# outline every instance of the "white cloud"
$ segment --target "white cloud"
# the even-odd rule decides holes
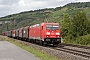
[[[62,6],[68,3],[73,2],[88,2],[89,1],[90,3],[90,0],[0,0],[0,17],[3,16],[5,16],[11,14],[18,13],[24,11],[28,11],[38,9],[49,8],[51,8],[54,7],[52,8]]]
[[[75,0],[75,2],[90,2],[90,0]]]
[[[21,7],[25,6],[25,2],[22,0],[21,0],[18,2],[19,6],[23,6]]]

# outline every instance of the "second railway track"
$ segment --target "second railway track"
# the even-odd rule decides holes
[[[54,48],[57,50],[65,52],[76,55],[87,58],[90,58],[90,53],[88,52],[86,52],[75,50],[67,48]]]
[[[61,48],[60,46],[55,48],[54,49],[65,52],[76,55],[83,57],[88,58],[90,59],[90,47],[77,45],[67,44],[61,44]]]

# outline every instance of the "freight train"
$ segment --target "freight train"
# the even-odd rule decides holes
[[[50,44],[55,45],[59,45],[57,44],[61,43],[61,34],[60,27],[59,23],[49,23],[43,22],[43,23],[29,26],[20,28],[19,29],[15,29],[10,31],[2,32],[2,35],[6,35],[6,36],[19,39],[23,40],[27,40],[32,42],[35,43],[39,43],[43,45]]]

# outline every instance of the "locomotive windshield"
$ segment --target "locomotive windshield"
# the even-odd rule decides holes
[[[49,30],[58,30],[59,28],[59,26],[53,25],[46,25],[46,29]]]

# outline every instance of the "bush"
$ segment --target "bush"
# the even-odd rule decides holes
[[[78,37],[76,40],[76,43],[83,45],[89,45],[90,43],[90,34],[87,35]]]
[[[90,46],[90,34],[82,36],[80,36],[76,38],[75,38],[70,35],[66,36],[63,41],[65,43],[74,44],[85,45]],[[71,39],[71,37],[72,37],[72,38]]]

